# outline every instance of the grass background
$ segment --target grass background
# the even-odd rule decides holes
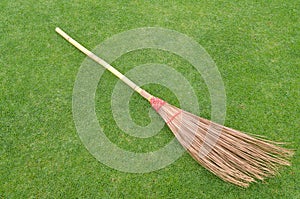
[[[251,1],[176,1],[172,2],[148,1],[45,1],[18,1],[1,0],[0,5],[0,108],[1,112],[0,129],[0,198],[168,198],[300,198],[300,158],[299,154],[300,104],[300,1],[288,1],[280,0],[255,2]],[[222,181],[198,165],[189,155],[185,154],[173,164],[161,170],[144,174],[134,174],[119,172],[100,163],[89,154],[77,135],[72,116],[72,90],[78,69],[85,56],[64,41],[54,31],[55,26],[60,26],[88,47],[93,48],[110,36],[130,29],[142,27],[161,27],[171,29],[186,34],[201,44],[213,58],[217,65],[224,81],[227,97],[227,108],[226,125],[244,131],[264,135],[273,140],[290,142],[289,148],[294,148],[296,152],[291,167],[282,169],[280,176],[255,184],[246,190]],[[158,142],[149,146],[149,140],[133,138],[120,131],[111,121],[110,104],[111,91],[116,80],[112,75],[106,73],[97,90],[105,94],[97,98],[97,114],[100,123],[105,126],[108,137],[119,146],[132,151],[145,151],[161,147],[172,138],[172,133],[166,128],[155,137],[149,138]],[[205,103],[202,116],[209,117],[210,109],[209,100],[202,79],[188,67],[184,68],[185,61],[163,52],[146,50],[127,54],[116,61],[115,66],[125,72],[138,63],[161,62],[173,66],[187,77],[195,89],[196,94],[204,98],[200,101]],[[142,115],[142,119],[134,118],[141,126],[150,122],[143,110],[149,106],[134,94],[130,103],[131,115]],[[176,103],[176,99],[168,90],[149,85],[148,90]]]

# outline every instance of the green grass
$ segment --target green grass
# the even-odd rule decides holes
[[[164,2],[156,1],[53,1],[18,1],[1,0],[0,5],[0,109],[1,113],[0,128],[0,198],[290,198],[300,198],[300,157],[299,153],[300,133],[300,3],[296,1],[285,1],[281,0],[252,2],[253,1],[203,1],[199,2],[187,1]],[[141,27],[163,27],[183,33],[200,43],[214,59],[222,76],[226,88],[227,106],[226,125],[244,131],[263,135],[273,140],[289,142],[288,147],[295,149],[295,155],[292,160],[292,166],[281,170],[281,175],[252,185],[246,190],[222,181],[198,165],[189,155],[185,154],[170,166],[154,172],[142,174],[125,173],[112,169],[97,161],[86,149],[77,135],[72,115],[72,92],[77,72],[85,56],[59,37],[53,29],[58,25],[91,49],[112,35],[128,30]],[[114,123],[110,110],[110,96],[116,80],[112,75],[105,72],[104,76],[99,83],[98,90],[102,95],[96,98],[97,117],[103,126],[108,137],[121,148],[138,152],[150,151],[165,145],[173,136],[166,127],[154,137],[146,139],[134,138],[119,130]],[[202,79],[180,57],[156,50],[143,50],[126,54],[117,60],[114,65],[124,72],[141,63],[165,63],[173,67],[187,77],[199,97],[203,111],[201,116],[210,117],[210,104],[208,92]],[[142,115],[132,119],[142,126],[150,122],[145,111],[149,105],[134,94],[130,104],[131,115]],[[176,104],[175,96],[166,88],[158,88],[154,85],[147,85],[146,88]]]

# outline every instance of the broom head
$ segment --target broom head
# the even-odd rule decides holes
[[[181,144],[198,163],[225,181],[244,187],[248,187],[250,183],[258,180],[262,180],[267,177],[275,175],[278,171],[278,168],[283,165],[290,165],[288,159],[293,153],[292,151],[281,147],[279,143],[263,139],[257,136],[251,136],[241,132],[218,124],[187,112],[169,104],[159,98],[153,97],[149,100],[152,106],[163,119]]]

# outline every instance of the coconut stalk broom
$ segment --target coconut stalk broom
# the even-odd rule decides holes
[[[293,151],[279,146],[281,143],[270,141],[254,135],[251,136],[244,133],[221,125],[187,112],[169,104],[163,100],[152,95],[138,86],[102,59],[98,57],[69,36],[59,28],[55,28],[56,32],[93,60],[111,72],[135,91],[148,100],[153,108],[162,118],[166,123],[180,143],[198,163],[225,181],[229,182],[242,187],[248,187],[250,183],[258,180],[262,180],[277,173],[279,168],[284,165],[290,165],[288,159],[293,155]]]

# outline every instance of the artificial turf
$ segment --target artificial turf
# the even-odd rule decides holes
[[[300,158],[299,153],[300,131],[300,2],[277,0],[269,1],[166,1],[67,1],[18,1],[1,0],[0,5],[0,108],[1,112],[0,129],[0,198],[290,198],[300,198]],[[78,69],[86,57],[56,34],[54,30],[57,25],[63,28],[90,49],[117,33],[140,27],[160,27],[178,31],[192,38],[204,47],[216,63],[222,77],[226,91],[226,118],[225,125],[244,131],[262,135],[270,139],[289,143],[286,147],[295,149],[291,167],[282,168],[279,176],[252,185],[247,189],[240,188],[222,181],[198,165],[189,155],[185,154],[172,164],[162,169],[148,173],[136,174],[118,171],[98,162],[86,149],[77,134],[72,115],[72,92]],[[151,138],[142,139],[131,136],[120,130],[114,121],[111,111],[111,101],[112,91],[117,81],[113,75],[105,72],[97,88],[96,103],[97,117],[108,138],[121,148],[139,153],[156,150],[168,143],[173,137],[172,133],[166,128]],[[153,49],[146,49],[128,53],[116,60],[113,65],[121,71],[125,72],[140,64],[149,63],[161,63],[169,65],[184,75],[193,87],[201,105],[201,116],[209,118],[211,109],[209,93],[201,76],[183,59],[173,54]],[[151,121],[148,116],[149,105],[137,95],[133,95],[129,103],[130,113],[134,121],[143,127]],[[150,91],[178,106],[178,99],[168,88],[152,84],[144,86]]]

